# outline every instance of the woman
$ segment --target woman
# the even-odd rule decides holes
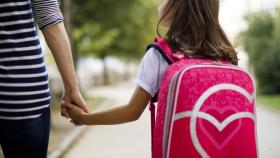
[[[67,100],[80,106],[84,112],[89,112],[85,103],[79,92],[78,85],[78,80],[74,70],[69,41],[63,23],[63,17],[60,11],[56,0],[1,0],[0,3],[0,141],[5,157],[10,158],[22,157],[35,158],[43,158],[47,156],[47,152],[50,126],[50,110],[49,106],[50,100],[50,92],[48,86],[48,78],[46,69],[44,63],[42,51],[37,33],[35,27],[34,18],[43,33],[48,45],[52,52],[62,77],[64,85],[64,95],[63,99]],[[62,105],[62,115],[68,117],[67,111]]]

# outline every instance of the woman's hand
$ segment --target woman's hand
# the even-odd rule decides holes
[[[85,124],[86,120],[85,119],[86,114],[83,109],[79,108],[78,106],[65,101],[63,101],[62,104],[66,109],[68,114],[69,114],[69,116],[72,120],[74,122],[80,124],[80,125]]]

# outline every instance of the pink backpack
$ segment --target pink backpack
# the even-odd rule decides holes
[[[254,158],[258,157],[256,127],[255,94],[256,94],[253,79],[246,71],[236,66],[224,61],[217,61],[200,58],[191,58],[182,56],[179,52],[174,54],[163,38],[157,38],[154,44],[148,46],[157,49],[170,65],[167,69],[163,77],[158,95],[157,115],[155,119],[155,108],[153,102],[156,102],[155,97],[151,102],[150,108],[152,116],[152,158],[248,158]]]

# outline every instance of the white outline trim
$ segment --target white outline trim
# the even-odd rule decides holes
[[[175,77],[173,77],[170,83],[168,91],[166,111],[165,114],[163,137],[163,153],[163,157],[166,157],[165,153],[166,155],[167,148],[169,148],[168,143],[167,136],[170,134],[167,132],[171,132],[173,131],[169,131],[170,124],[170,122],[173,129],[173,124],[171,123],[172,119],[172,115],[171,115],[173,108],[172,110],[174,103],[173,105],[174,99],[174,92],[177,85],[176,86],[177,78],[176,76],[180,75],[178,71],[175,75]]]

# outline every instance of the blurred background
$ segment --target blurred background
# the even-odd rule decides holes
[[[81,89],[88,103],[94,111],[116,105],[126,104],[135,85],[134,80],[138,65],[145,52],[147,46],[156,36],[156,28],[158,20],[157,6],[162,0],[89,0],[60,0],[61,6],[65,19],[65,23],[72,45],[73,54],[76,70],[79,77]],[[258,90],[257,99],[258,127],[260,158],[280,158],[280,50],[280,0],[220,0],[220,21],[224,29],[237,49],[240,61],[239,65],[252,73],[256,80]],[[63,89],[61,79],[52,56],[41,35],[41,41],[44,47],[45,57],[50,79],[50,86],[52,90],[52,128],[49,152],[49,157],[80,158],[146,158],[150,157],[150,134],[149,114],[147,110],[138,122],[117,126],[75,127],[60,115],[60,101]]]

